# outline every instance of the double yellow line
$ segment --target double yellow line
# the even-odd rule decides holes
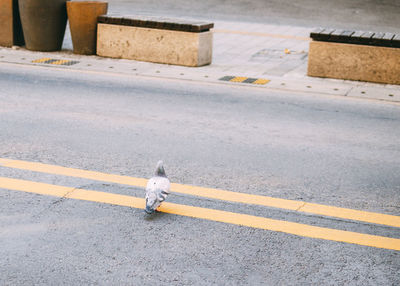
[[[179,215],[210,220],[268,230],[283,232],[301,236],[356,244],[400,251],[400,239],[379,236],[313,226],[249,215],[164,202],[160,209],[163,212]],[[340,218],[396,227],[400,227],[400,217],[396,216],[310,203],[228,191],[223,190],[176,184],[171,184],[172,192],[192,195],[227,201],[258,205]],[[46,195],[104,203],[137,208],[144,208],[144,200],[136,197],[74,188],[21,180],[0,177],[0,188]],[[147,180],[143,178],[138,178],[109,174],[98,172],[64,167],[40,163],[0,158],[0,166],[59,175],[75,177],[140,187],[145,187]]]

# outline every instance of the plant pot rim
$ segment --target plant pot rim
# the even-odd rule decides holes
[[[104,1],[99,1],[95,0],[93,1],[67,1],[67,5],[69,6],[74,5],[82,5],[99,4],[108,4],[108,2]]]

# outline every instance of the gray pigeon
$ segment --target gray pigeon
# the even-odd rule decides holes
[[[152,214],[166,198],[170,193],[170,182],[166,175],[163,165],[163,161],[158,161],[156,169],[155,176],[150,179],[147,184],[146,189],[146,194],[145,196],[146,202],[145,213]]]

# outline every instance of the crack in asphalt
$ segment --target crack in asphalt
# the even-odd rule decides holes
[[[50,203],[50,205],[46,208],[45,208],[41,211],[32,217],[39,217],[45,213],[45,212],[50,210],[53,207],[60,204],[65,201],[68,197],[70,195],[76,190],[86,188],[93,185],[99,185],[97,184],[86,184],[88,185],[83,185],[77,186],[72,188],[61,197]],[[109,185],[107,184],[101,184],[107,186]]]
[[[300,209],[304,207],[307,203],[308,202],[305,202],[294,211],[300,211]]]
[[[69,195],[73,193],[75,190],[80,189],[80,187],[76,187],[67,192],[61,197],[55,201],[50,204],[52,205],[56,205],[61,203],[66,199],[67,199]]]

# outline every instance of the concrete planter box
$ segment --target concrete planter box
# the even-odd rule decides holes
[[[70,27],[71,34],[73,45],[73,52],[76,54],[82,54],[89,55],[96,54],[97,30],[97,20],[98,16],[102,15],[107,13],[108,3],[99,1],[88,1],[76,2],[70,1],[72,2],[67,2],[67,11]]]
[[[209,31],[213,24],[211,23],[198,23],[152,17],[127,17],[99,16],[97,47],[97,55],[107,57],[120,58],[159,63],[188,66],[203,66],[211,63],[212,57],[212,32]]]
[[[310,34],[313,40],[310,44],[308,62],[308,75],[310,76],[362,81],[391,84],[400,84],[400,36],[390,33],[380,33],[356,31],[348,31],[323,29],[322,31],[317,31]]]

